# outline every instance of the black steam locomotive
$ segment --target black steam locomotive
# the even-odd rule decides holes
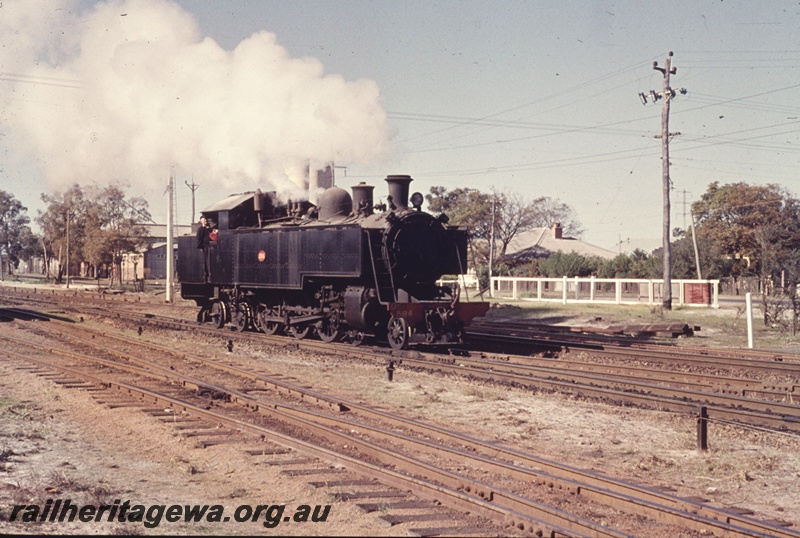
[[[254,192],[231,196],[202,211],[203,216],[214,222],[219,231],[204,251],[197,248],[195,236],[178,237],[178,270],[182,298],[196,301],[200,308],[197,321],[210,322],[221,328],[231,322],[239,331],[253,327],[270,335],[282,331],[301,339],[314,330],[324,342],[347,341],[357,345],[368,335],[387,342],[395,349],[404,349],[411,343],[441,344],[461,341],[463,328],[488,310],[488,302],[461,302],[458,287],[439,286],[436,281],[445,275],[466,273],[467,231],[447,224],[446,214],[437,217],[421,211],[422,195],[414,192],[408,208],[410,176],[387,176],[389,191],[385,204],[373,205],[372,186],[362,184],[352,187],[353,195],[335,186],[321,193],[318,206],[306,201],[281,203],[274,193]],[[205,278],[204,262],[208,264],[210,276]]]

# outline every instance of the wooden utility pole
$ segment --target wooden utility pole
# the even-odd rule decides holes
[[[649,94],[639,93],[644,105],[647,101],[650,96],[654,102],[663,98],[661,138],[662,152],[662,171],[663,207],[663,228],[662,232],[663,246],[663,277],[662,306],[671,311],[672,301],[671,278],[670,210],[670,192],[671,184],[669,170],[669,137],[678,133],[669,133],[669,115],[671,99],[675,96],[675,91],[670,88],[670,75],[676,73],[676,68],[672,67],[672,60],[673,52],[670,50],[665,67],[659,67],[657,62],[653,62],[653,68],[663,74],[663,88],[661,94],[651,90]],[[681,93],[686,93],[686,89],[681,89]]]
[[[70,285],[70,213],[69,208],[66,213],[66,288],[69,289]]]
[[[194,224],[195,220],[195,192],[199,187],[199,185],[195,184],[192,175],[192,181],[191,185],[187,180],[185,183],[190,189],[192,193],[191,214],[191,219],[189,224]]]
[[[489,293],[490,297],[493,297],[493,286],[492,282],[494,257],[495,235],[495,216],[496,194],[493,192],[492,205],[492,217],[490,231],[489,260],[489,286],[490,284]]]
[[[672,303],[671,282],[671,253],[670,230],[670,186],[669,163],[669,115],[671,99],[670,74],[676,72],[676,68],[671,68],[672,52],[670,51],[665,68],[660,68],[654,63],[654,69],[661,71],[663,75],[663,96],[661,142],[662,146],[662,174],[664,203],[663,204],[663,282],[662,304],[665,309],[671,310]]]

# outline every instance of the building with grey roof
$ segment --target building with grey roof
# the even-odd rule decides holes
[[[588,257],[594,256],[609,260],[618,256],[615,252],[583,241],[575,238],[563,235],[563,230],[559,222],[551,228],[543,227],[530,229],[514,237],[507,247],[505,256],[501,260],[512,265],[517,265],[536,259],[548,258],[557,252],[569,253],[573,252]]]

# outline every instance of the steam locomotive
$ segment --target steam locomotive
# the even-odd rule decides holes
[[[325,342],[346,341],[358,346],[367,336],[387,342],[394,350],[418,343],[439,344],[461,342],[464,328],[474,317],[486,314],[489,303],[461,301],[459,287],[436,285],[442,275],[466,273],[467,230],[449,225],[446,214],[436,217],[421,210],[422,194],[415,192],[408,207],[410,176],[394,175],[386,177],[389,193],[384,204],[373,204],[373,186],[362,183],[352,187],[353,194],[334,186],[320,194],[318,206],[307,201],[281,202],[275,193],[253,192],[227,197],[201,212],[202,216],[216,223],[218,234],[205,250],[198,249],[194,235],[178,237],[178,272],[183,299],[194,300],[199,307],[197,321],[214,323],[219,329],[230,323],[238,330],[254,328],[268,334],[283,332],[300,339],[314,331]],[[206,278],[203,264],[207,262],[210,275]]]

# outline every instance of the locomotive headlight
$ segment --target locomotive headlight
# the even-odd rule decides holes
[[[415,209],[419,211],[424,200],[423,195],[419,192],[414,192],[411,196],[410,201],[412,205]]]

